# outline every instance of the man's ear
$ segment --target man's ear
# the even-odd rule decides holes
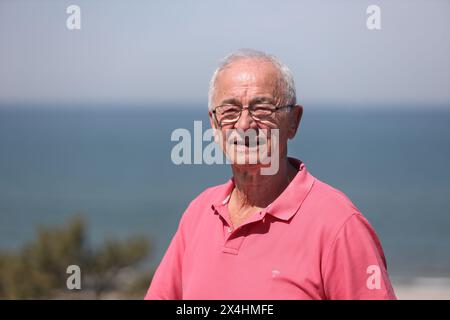
[[[297,104],[298,105],[293,106],[291,112],[289,123],[288,136],[289,140],[294,138],[300,124],[303,113],[303,108],[301,105]]]

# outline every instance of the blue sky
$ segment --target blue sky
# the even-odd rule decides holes
[[[218,61],[226,54],[238,48],[253,48],[275,54],[289,66],[294,74],[300,103],[330,107],[367,108],[382,106],[397,108],[442,106],[450,109],[450,2],[433,0],[345,1],[255,1],[103,1],[61,0],[45,1],[1,0],[0,5],[0,106],[10,104],[57,104],[62,107],[79,104],[123,105],[138,104],[150,107],[160,105],[182,105],[206,108],[209,79]],[[381,30],[371,31],[366,28],[366,9],[371,3],[381,7]],[[66,27],[66,9],[72,3],[81,7],[81,30],[69,31]]]

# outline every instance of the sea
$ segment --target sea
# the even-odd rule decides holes
[[[105,106],[87,107],[6,106],[0,108],[0,251],[15,251],[33,239],[39,226],[63,225],[74,216],[83,215],[88,223],[88,239],[93,247],[110,238],[125,239],[134,235],[147,236],[153,248],[149,259],[151,265],[158,265],[177,227],[179,219],[190,201],[207,187],[223,183],[230,178],[231,170],[227,164],[174,164],[171,158],[171,151],[178,142],[170,140],[173,130],[184,128],[193,134],[195,121],[202,121],[204,131],[209,125],[207,110],[196,107],[160,106],[149,107]],[[450,277],[450,108],[385,108],[359,109],[331,108],[306,108],[297,136],[289,145],[289,155],[301,159],[315,177],[344,192],[368,219],[380,237],[386,256],[390,275],[399,278]]]

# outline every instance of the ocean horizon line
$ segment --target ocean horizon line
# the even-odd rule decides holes
[[[191,102],[186,104],[165,102],[158,103],[154,102],[152,103],[55,103],[38,103],[34,104],[30,103],[0,103],[0,112],[17,111],[39,111],[43,112],[50,111],[70,112],[75,111],[114,112],[114,111],[141,112],[191,111],[196,112],[203,111],[207,112],[208,107],[206,102],[198,103]],[[375,104],[368,104],[363,107],[361,105],[349,104],[310,103],[306,104],[299,103],[303,105],[304,111],[317,113],[332,112],[361,113],[387,113],[403,113],[408,112],[422,113],[420,112],[450,113],[450,104],[401,104],[397,103]]]

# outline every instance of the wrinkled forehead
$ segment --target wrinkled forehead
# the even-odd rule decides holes
[[[280,74],[276,67],[269,61],[261,59],[243,59],[231,63],[219,73],[216,79],[215,96],[217,98],[230,95],[250,94],[270,94],[275,98],[279,98],[279,84]]]

